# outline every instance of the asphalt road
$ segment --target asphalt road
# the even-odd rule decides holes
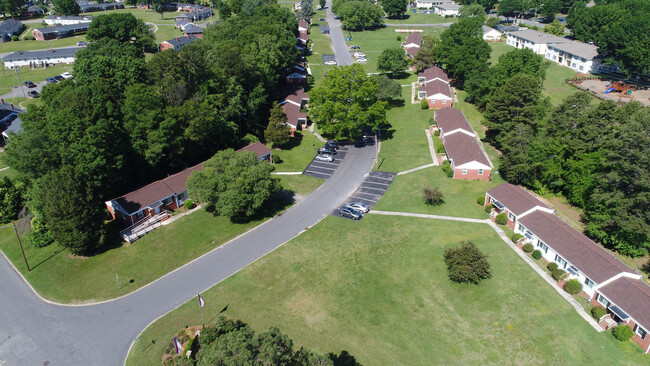
[[[68,306],[46,303],[33,293],[2,255],[0,261],[0,361],[0,365],[122,365],[131,344],[148,324],[226,278],[255,261],[318,222],[342,202],[359,187],[375,161],[376,147],[372,145],[351,147],[344,161],[331,178],[310,195],[285,213],[259,226],[253,230],[125,297],[99,304],[83,306]],[[168,339],[157,339],[156,342],[166,342]],[[78,279],[84,282],[91,279]]]
[[[337,61],[337,65],[340,66],[353,65],[354,60],[346,43],[343,34],[341,26],[342,26],[341,21],[335,18],[335,14],[331,10],[332,0],[327,0],[326,5],[326,17],[330,30],[330,37],[333,50]]]

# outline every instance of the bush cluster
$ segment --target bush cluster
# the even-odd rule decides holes
[[[426,99],[422,99],[421,102],[421,109],[425,110],[429,108],[428,101]]]
[[[441,144],[436,147],[436,153],[439,154],[444,154],[446,153],[446,149],[445,149],[444,145]]]
[[[187,199],[184,203],[184,205],[185,209],[189,210],[195,207],[194,201],[190,199]]]
[[[536,250],[532,253],[532,257],[537,260],[538,260],[542,258],[542,254],[540,250]]]
[[[482,205],[486,204],[485,203],[485,196],[481,195],[480,194],[477,198],[477,204]]]
[[[432,187],[426,184],[423,188],[422,195],[424,200],[427,205],[432,205],[436,206],[444,203],[444,196],[437,187]]]
[[[623,342],[628,340],[632,337],[634,333],[631,327],[624,325],[621,324],[614,327],[613,332],[614,337],[618,340]]]
[[[490,205],[485,206],[485,211],[486,213],[490,213],[494,207],[492,204],[488,204]]]
[[[594,319],[598,320],[602,317],[607,314],[607,313],[606,309],[600,306],[594,306],[591,310],[591,314]]]
[[[567,272],[561,269],[556,269],[551,272],[551,276],[557,281],[559,281],[566,273]]]
[[[516,243],[524,237],[524,236],[518,233],[514,233],[510,238],[514,243]]]
[[[434,132],[434,136],[438,137],[439,135],[440,137],[440,130],[435,130]]]
[[[442,171],[446,173],[449,178],[453,177],[453,170],[451,169],[450,162],[447,160],[445,160],[442,165]]]
[[[504,225],[507,223],[508,219],[505,213],[500,213],[502,214],[498,214],[495,218],[495,222],[500,225]]]
[[[533,252],[534,248],[534,246],[530,243],[525,243],[522,248],[524,252],[529,253]]]
[[[564,286],[564,290],[568,293],[574,295],[580,293],[582,289],[582,285],[578,280],[574,278],[566,282]]]
[[[558,264],[554,262],[550,262],[547,266],[547,269],[552,272],[558,268]]]
[[[487,260],[487,256],[480,251],[472,241],[463,241],[460,248],[446,249],[444,253],[444,260],[448,270],[448,276],[452,281],[460,283],[469,283],[478,284],[481,280],[486,279],[491,277],[491,271],[490,266]]]

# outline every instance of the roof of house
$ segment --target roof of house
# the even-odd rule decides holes
[[[625,277],[622,277],[604,286],[598,290],[623,310],[642,326],[646,331],[650,331],[650,287],[641,281]]]
[[[176,26],[181,27],[182,27],[188,24],[192,24],[191,23],[189,20],[185,19],[176,19],[175,22]]]
[[[440,128],[446,133],[459,129],[466,131],[473,135],[475,134],[469,123],[462,112],[454,108],[443,108],[438,110],[434,114],[434,118],[439,128]]]
[[[306,20],[302,19],[299,19],[298,24],[298,25],[300,28],[304,28],[306,29],[308,28],[308,24]]]
[[[192,23],[189,23],[183,27],[183,32],[187,34],[194,34],[203,33],[203,32],[202,28]]]
[[[489,167],[491,166],[489,161],[485,155],[474,137],[463,133],[456,133],[445,137],[444,145],[447,155],[453,162],[456,167],[471,162],[477,162]]]
[[[292,88],[288,88],[286,92],[286,96],[284,100],[286,101],[290,101],[294,103],[299,105],[301,104],[303,100],[309,100],[309,95],[305,92],[303,88],[299,88],[296,87]]]
[[[75,20],[86,21],[90,22],[93,18],[90,16],[76,16],[56,15],[52,15],[44,18],[46,20]]]
[[[493,27],[500,32],[512,32],[520,30],[521,29],[517,26],[516,25],[508,26],[501,24],[499,24]]]
[[[0,23],[0,33],[4,34],[17,32],[19,30],[23,27],[23,25],[20,21],[13,19],[9,19]]]
[[[301,40],[305,42],[309,39],[309,35],[305,33],[300,33],[298,37]]]
[[[516,216],[520,215],[529,210],[538,206],[551,210],[548,206],[522,188],[518,186],[508,183],[503,183],[487,191],[489,195],[501,203],[511,212]]]
[[[422,34],[418,32],[414,32],[414,33],[409,34],[407,38],[406,37],[405,45],[412,44],[421,45],[422,43]]]
[[[549,47],[553,48],[590,60],[594,58],[598,55],[598,46],[593,45],[577,41],[571,40],[566,40],[566,43],[561,43],[549,45]]]
[[[162,43],[167,43],[171,45],[176,51],[177,47],[179,49],[184,46],[193,43],[196,39],[197,41],[198,37],[191,35],[187,36],[178,37],[164,42]]]
[[[78,24],[59,25],[50,27],[40,28],[35,29],[35,30],[44,34],[56,33],[57,34],[67,34],[71,32],[71,31],[75,31],[79,32],[81,31],[88,30],[90,23],[80,23]]]
[[[11,61],[27,59],[47,59],[57,57],[73,57],[75,54],[82,47],[71,47],[69,48],[64,48],[43,50],[31,51],[22,51],[14,52],[3,57],[4,62]]]
[[[461,5],[454,3],[444,3],[442,4],[438,4],[434,6],[445,10],[456,10],[460,9]]]
[[[530,41],[536,44],[559,43],[564,43],[568,41],[567,39],[556,36],[546,33],[534,30],[528,29],[519,30],[507,33],[522,39]]]
[[[282,106],[284,112],[287,117],[287,123],[292,126],[296,127],[299,119],[307,119],[307,113],[301,112],[301,106],[291,103],[285,102]]]
[[[427,81],[432,80],[437,78],[442,80],[446,82],[448,82],[448,77],[445,71],[440,68],[441,67],[435,66],[434,67],[428,68],[418,74],[419,77],[424,77],[426,82]]]
[[[497,29],[484,25],[482,27],[482,32],[483,34],[491,32],[500,32]]]
[[[410,48],[406,48],[406,52],[409,56],[413,57],[419,52],[420,48],[418,47],[408,47]]]
[[[437,94],[442,94],[446,96],[451,99],[452,97],[451,90],[449,84],[445,83],[446,82],[436,79],[426,83],[420,90],[424,90],[427,94],[427,98],[428,98]]]
[[[20,118],[20,114],[24,112],[20,109],[14,106],[14,109],[11,109],[9,103],[0,104],[0,130],[2,134],[8,137],[9,133],[13,132],[16,133],[22,131],[22,122]]]
[[[151,183],[137,190],[128,193],[124,195],[111,200],[116,202],[129,214],[135,213],[148,206],[174,194],[179,194],[186,190],[186,181],[192,172],[203,169],[203,163],[194,166],[160,180]]]
[[[631,269],[594,242],[558,218],[554,214],[537,210],[523,217],[518,221],[547,245],[552,248],[566,260],[575,266],[594,282],[601,283],[622,272],[634,273]]]
[[[252,144],[246,146],[236,151],[239,152],[248,151],[252,152],[256,154],[257,159],[259,159],[271,153],[271,150],[265,146],[265,145],[258,141]]]

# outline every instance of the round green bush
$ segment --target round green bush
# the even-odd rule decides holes
[[[508,219],[505,213],[500,213],[502,214],[498,214],[495,218],[495,222],[500,225],[504,225],[507,223]]]
[[[402,37],[399,35],[396,37],[397,41],[401,42],[402,41]]]
[[[534,246],[530,243],[525,243],[522,248],[524,252],[529,253],[533,252],[534,248]]]
[[[190,209],[194,208],[195,205],[193,201],[194,200],[188,199],[184,202],[184,207],[189,210]]]
[[[438,145],[436,148],[436,153],[439,154],[445,154],[446,152],[446,150],[444,146],[442,145]]]
[[[606,315],[607,313],[606,309],[600,306],[594,306],[591,310],[591,314],[594,319],[598,320],[602,317]]]
[[[477,204],[482,205],[486,204],[485,203],[485,196],[481,195],[477,197]]]
[[[551,276],[557,281],[559,281],[566,273],[564,270],[560,269],[556,269],[551,272]]]
[[[434,136],[440,136],[440,130],[435,130],[434,132]]]
[[[623,342],[628,340],[632,337],[634,333],[631,327],[624,325],[620,324],[622,325],[617,325],[613,330],[613,334],[616,339]]]
[[[485,206],[485,211],[486,213],[490,213],[492,210],[494,206],[492,204],[488,204],[490,205]]]
[[[514,233],[510,238],[512,242],[513,241],[515,243],[519,242],[524,236],[518,233]]]
[[[532,253],[532,257],[537,260],[538,260],[542,258],[542,252],[538,250],[536,250]]]
[[[558,268],[558,264],[554,262],[550,262],[547,266],[547,269],[552,272]]]
[[[576,294],[580,293],[582,289],[582,284],[576,279],[572,279],[568,281],[567,281],[564,286],[564,290],[568,293],[573,295]]]
[[[12,41],[19,41],[19,37],[16,35],[15,35],[11,37]]]
[[[421,109],[425,110],[429,108],[428,102],[426,99],[426,98],[421,100]]]
[[[450,162],[447,160],[445,160],[442,165],[442,171],[446,173],[449,178],[453,177],[454,173],[450,165]]]
[[[279,164],[283,162],[283,161],[279,155],[272,155],[272,160],[273,164]]]

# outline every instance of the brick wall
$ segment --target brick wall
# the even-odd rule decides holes
[[[442,100],[436,100],[428,99],[429,110],[430,109],[440,109],[448,107],[452,107],[453,101],[449,100],[446,101],[446,105],[445,103],[444,105]]]
[[[454,168],[454,174],[453,178],[461,180],[483,180],[488,181],[491,171],[490,169],[484,169],[482,175],[478,175],[478,169],[467,169],[467,174],[462,174],[462,168]]]

